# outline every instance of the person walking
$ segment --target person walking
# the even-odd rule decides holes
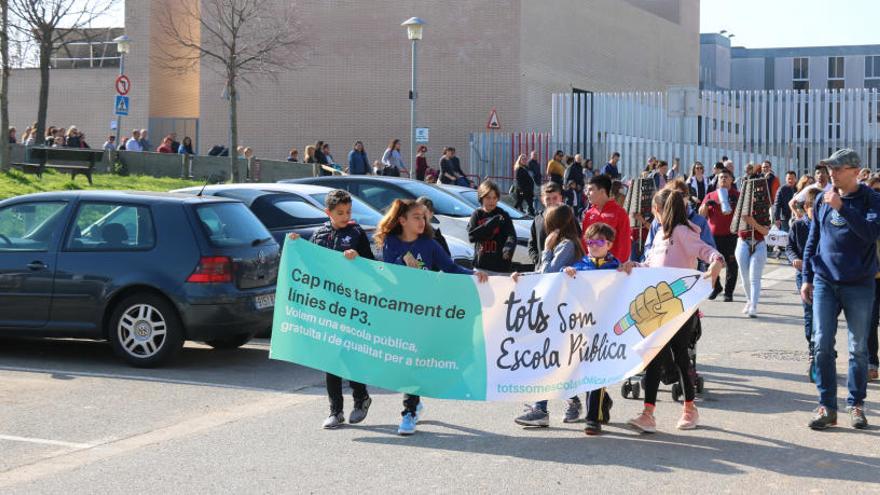
[[[621,177],[621,175],[618,168],[618,164],[620,159],[620,153],[615,151],[610,157],[608,163],[601,169],[600,173],[607,175],[613,180],[619,180]],[[618,232],[618,238],[620,237]]]
[[[867,340],[875,289],[874,277],[878,270],[876,242],[880,236],[880,195],[857,179],[862,160],[852,149],[840,149],[823,162],[830,169],[833,189],[826,192],[817,201],[804,254],[804,282],[801,288],[801,295],[804,300],[813,304],[815,357],[817,369],[816,385],[819,395],[819,405],[808,425],[813,430],[822,430],[837,424],[837,387],[835,341],[839,314],[842,308],[847,324],[849,360],[847,381],[849,392],[847,399],[851,425],[859,430],[869,427],[864,412],[868,372]]]
[[[362,141],[356,141],[352,149],[348,155],[348,173],[351,175],[371,175],[370,163],[363,144]]]
[[[416,158],[416,166],[415,170],[416,174],[416,180],[424,181],[428,166],[426,155],[427,151],[427,146],[423,145],[419,145],[417,149]]]
[[[586,232],[590,225],[597,223],[604,223],[609,225],[614,229],[616,238],[622,240],[613,245],[611,253],[622,263],[628,261],[631,255],[631,246],[627,241],[632,237],[629,215],[612,197],[612,179],[605,174],[592,177],[587,186],[587,196],[591,206],[584,215],[582,225],[582,232]],[[588,246],[584,242],[583,248],[586,252]]]
[[[716,249],[723,255],[726,266],[725,281],[723,289],[720,280],[716,280],[713,291],[708,298],[713,301],[723,290],[725,303],[733,301],[733,294],[736,285],[738,268],[736,257],[736,248],[738,236],[730,231],[732,221],[738,196],[738,192],[732,189],[733,178],[729,170],[723,169],[717,173],[717,189],[706,195],[699,209],[699,214],[707,218],[715,243]]]
[[[383,154],[381,161],[386,168],[396,169],[399,177],[400,172],[407,170],[404,162],[400,151],[401,147],[401,141],[398,139],[392,139]],[[388,175],[386,172],[382,175]]]
[[[576,154],[571,165],[566,168],[563,180],[563,184],[568,185],[573,182],[576,187],[576,194],[577,194],[582,196],[585,186],[585,176],[583,162],[583,158],[581,154]]]
[[[696,160],[692,166],[690,175],[687,180],[687,184],[689,187],[691,197],[695,199],[696,204],[700,205],[709,192],[712,180],[705,175],[705,166],[700,162]]]
[[[134,129],[131,134],[131,137],[126,141],[125,148],[126,151],[138,151],[136,152],[144,151],[140,141],[140,130]]]
[[[780,187],[776,193],[773,210],[773,219],[776,227],[786,232],[790,231],[790,223],[792,216],[792,211],[789,204],[794,196],[797,178],[795,171],[788,171],[785,175],[785,184]]]
[[[535,216],[534,205],[534,194],[535,184],[527,164],[525,155],[521,154],[514,165],[514,169],[516,184],[516,202],[514,207],[523,212],[528,211],[528,215]],[[525,210],[522,204],[525,203]]]
[[[564,155],[563,151],[557,149],[552,159],[548,162],[546,170],[550,181],[552,181],[562,186],[564,185],[563,179],[565,172],[565,166],[563,165]]]

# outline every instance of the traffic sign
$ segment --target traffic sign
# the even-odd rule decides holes
[[[127,76],[123,75],[119,75],[115,82],[115,87],[118,94],[123,96],[127,95],[130,90],[131,86],[131,81]]]
[[[497,130],[501,129],[501,125],[495,108],[493,108],[490,113],[489,117],[486,128],[492,130]]]
[[[429,128],[415,128],[415,142],[421,144],[425,144],[429,143]]]
[[[127,116],[129,112],[129,97],[121,95],[117,95],[115,105],[115,114],[121,116]]]

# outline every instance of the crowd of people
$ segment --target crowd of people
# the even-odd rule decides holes
[[[804,330],[811,362],[809,378],[815,382],[821,399],[808,426],[819,430],[837,424],[837,405],[834,343],[838,316],[842,311],[847,321],[849,339],[848,408],[853,428],[867,428],[864,410],[867,382],[878,378],[877,339],[880,302],[880,178],[863,169],[857,153],[843,149],[816,165],[813,175],[801,177],[789,170],[781,182],[769,161],[745,167],[745,173],[737,180],[733,162],[723,156],[708,174],[701,162],[695,162],[686,174],[675,159],[671,163],[651,157],[639,177],[655,183],[650,215],[629,212],[623,207],[627,185],[621,181],[620,154],[614,152],[604,166],[594,171],[592,160],[557,152],[544,168],[537,163],[537,153],[516,157],[515,206],[535,214],[527,250],[537,273],[564,272],[573,277],[583,270],[614,269],[629,273],[636,267],[699,268],[713,281],[712,298],[732,302],[738,277],[745,295],[744,315],[759,318],[762,273],[770,250],[764,241],[772,229],[789,234],[784,252],[796,272],[795,284],[803,299]],[[477,275],[482,282],[490,274],[508,274],[518,281],[511,259],[518,245],[510,216],[498,206],[503,191],[489,180],[477,187],[479,203],[468,224],[468,235],[475,248],[474,271],[453,264],[441,235],[430,227],[431,205],[428,199],[394,201],[373,236],[385,261],[418,269]],[[644,434],[656,431],[654,408],[664,360],[677,369],[685,404],[675,427],[690,430],[701,422],[694,400],[696,389],[688,351],[699,325],[699,315],[694,315],[647,367],[644,378],[644,409],[627,423]],[[613,402],[604,388],[588,393],[584,401],[574,396],[566,401],[565,422],[585,421],[587,435],[599,434],[609,417]],[[739,195],[750,179],[766,181],[771,212],[763,216],[745,213],[736,232],[730,232]],[[351,197],[339,190],[327,196],[328,233],[351,228]],[[327,374],[331,413],[322,426],[334,429],[345,422],[340,378]],[[399,434],[413,434],[424,405],[417,396],[405,395]],[[548,401],[537,401],[514,421],[527,427],[549,426]],[[453,161],[455,149],[446,149],[441,160],[439,181],[464,184],[465,176]],[[348,422],[357,423],[365,420],[371,401],[364,384],[353,384],[355,405]],[[320,240],[338,235],[316,235],[313,242],[343,251],[346,257],[372,256],[370,249],[325,244]],[[360,172],[368,162],[362,144],[357,142],[348,159]],[[398,142],[392,141],[385,154],[392,166],[402,167]],[[345,235],[353,244],[366,235]]]
[[[133,129],[130,135],[122,137],[117,144],[116,134],[109,134],[101,149],[109,151],[128,151],[168,153],[174,153],[186,155],[193,155],[194,151],[192,138],[185,136],[182,141],[178,141],[177,133],[172,132],[164,136],[159,146],[154,148],[149,138],[148,129]],[[85,134],[74,125],[65,128],[52,125],[47,127],[45,134],[41,139],[37,136],[37,124],[33,123],[24,130],[19,139],[16,127],[10,127],[8,133],[8,143],[13,144],[21,144],[27,146],[41,146],[57,148],[70,148],[91,149],[91,146],[87,143]]]

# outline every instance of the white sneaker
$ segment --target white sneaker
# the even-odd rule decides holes
[[[747,313],[749,318],[757,318],[757,311],[756,307],[752,306],[751,308],[750,306],[748,313]]]
[[[742,314],[749,314],[751,311],[751,304],[748,302],[746,302],[746,303],[742,310],[741,311]]]

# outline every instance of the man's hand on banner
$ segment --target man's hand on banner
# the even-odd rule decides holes
[[[291,240],[297,240],[301,237],[298,233],[294,232],[292,232],[288,234],[288,238]]]
[[[479,283],[484,283],[488,281],[488,274],[485,272],[478,270],[474,272],[474,274],[477,278]]]
[[[642,336],[647,337],[653,333],[664,324],[684,312],[683,302],[673,294],[673,290],[667,282],[661,282],[656,287],[650,286],[633,300],[630,306],[630,314]]]
[[[349,260],[353,260],[358,257],[358,253],[356,250],[352,249],[348,249],[343,252],[344,257],[348,259]]]
[[[638,264],[632,261],[626,261],[626,262],[622,264],[618,267],[618,271],[623,272],[624,272],[628,275],[630,275],[632,271],[633,268],[638,266]]]

